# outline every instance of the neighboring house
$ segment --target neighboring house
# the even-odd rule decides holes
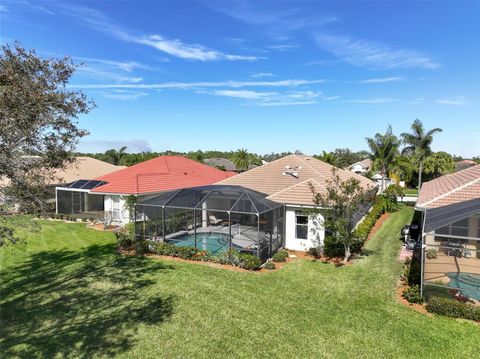
[[[352,172],[359,174],[365,174],[372,170],[373,163],[371,159],[364,159],[364,160],[354,163],[346,168]]]
[[[455,163],[455,167],[457,172],[474,166],[478,164],[475,161],[471,160],[463,160]]]
[[[80,156],[75,158],[74,162],[70,163],[63,168],[54,170],[45,177],[47,188],[49,195],[46,202],[55,203],[55,188],[81,179],[90,178],[94,178],[125,168],[125,166],[117,166],[89,157],[82,157]],[[7,186],[11,181],[4,179],[0,181],[0,186]]]
[[[243,171],[237,169],[235,163],[232,161],[228,159],[224,158],[210,158],[204,160],[204,163],[210,166],[221,169],[225,171],[229,171],[239,173]],[[258,166],[254,164],[250,164],[248,170],[252,169]]]
[[[102,161],[89,157],[76,157],[76,160],[62,169],[55,170],[47,182],[47,188],[52,195],[53,200],[55,197],[55,187],[58,187],[68,183],[87,178],[94,178],[108,174],[125,168],[125,166],[118,166]]]
[[[107,222],[120,225],[130,222],[130,214],[126,206],[126,200],[128,196],[133,195],[139,197],[143,197],[181,188],[191,187],[211,184],[235,175],[230,172],[225,172],[180,156],[162,156],[107,174],[99,176],[84,177],[64,187],[57,187],[57,213],[89,213],[93,215],[103,214]]]
[[[220,182],[217,184],[241,186],[264,194],[266,199],[285,205],[285,241],[284,246],[289,249],[305,251],[311,248],[322,244],[325,236],[325,231],[322,225],[323,218],[321,215],[313,216],[309,215],[306,209],[315,207],[310,184],[314,187],[317,192],[323,192],[328,185],[327,181],[331,179],[333,166],[309,156],[293,154],[263,165]],[[361,185],[365,188],[374,188],[375,184],[363,176],[341,169],[337,169],[337,173],[343,181],[353,177],[359,180]],[[356,223],[360,220],[363,214],[359,214]]]
[[[458,172],[446,175],[425,183],[422,186],[416,206],[417,210],[422,212],[422,241],[424,245],[424,268],[422,279],[422,286],[442,286],[460,291],[464,295],[480,301],[480,164]]]

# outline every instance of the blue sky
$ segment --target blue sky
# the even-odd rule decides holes
[[[385,131],[389,123],[397,134],[408,130],[414,119],[420,118],[427,128],[440,127],[445,131],[435,138],[433,148],[469,157],[480,154],[480,2],[443,1],[403,2],[367,2],[225,1],[221,2],[185,1],[20,1],[0,0],[1,43],[18,40],[26,47],[35,49],[43,56],[71,56],[75,62],[82,63],[72,82],[72,87],[83,91],[95,100],[97,108],[80,120],[80,125],[92,133],[78,146],[81,151],[99,151],[127,144],[130,151],[155,150],[234,150],[241,147],[260,153],[300,150],[311,155],[343,146],[356,150],[366,149],[364,137]]]

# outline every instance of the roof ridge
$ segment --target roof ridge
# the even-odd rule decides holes
[[[460,190],[472,185],[476,183],[476,182],[480,182],[480,178],[475,178],[475,179],[466,183],[443,194],[439,196],[433,198],[429,200],[424,203],[419,205],[419,206],[423,207],[432,203]],[[451,174],[452,175],[456,173]]]
[[[315,177],[310,177],[302,181],[291,185],[285,188],[270,195],[266,198],[270,197],[275,196],[293,188],[294,187],[302,184],[308,181],[316,181],[319,186],[320,184],[317,179],[313,178]]]
[[[305,160],[297,156],[299,155],[295,154],[299,160],[313,171],[317,174],[320,178],[325,179],[325,178],[318,170],[314,168],[309,164],[305,162]],[[310,158],[320,162],[323,164],[331,166],[332,165],[327,164],[326,162],[322,161],[310,156],[307,157],[311,157]]]

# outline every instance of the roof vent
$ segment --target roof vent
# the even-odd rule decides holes
[[[285,171],[282,172],[282,175],[289,175],[295,178],[298,178],[298,169],[299,171],[302,167],[303,166],[295,167],[291,167],[287,165],[286,167],[285,165]]]

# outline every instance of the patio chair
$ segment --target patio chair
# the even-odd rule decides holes
[[[209,217],[208,217],[210,225],[218,225],[224,221],[222,219],[218,219],[213,215],[209,215]]]

